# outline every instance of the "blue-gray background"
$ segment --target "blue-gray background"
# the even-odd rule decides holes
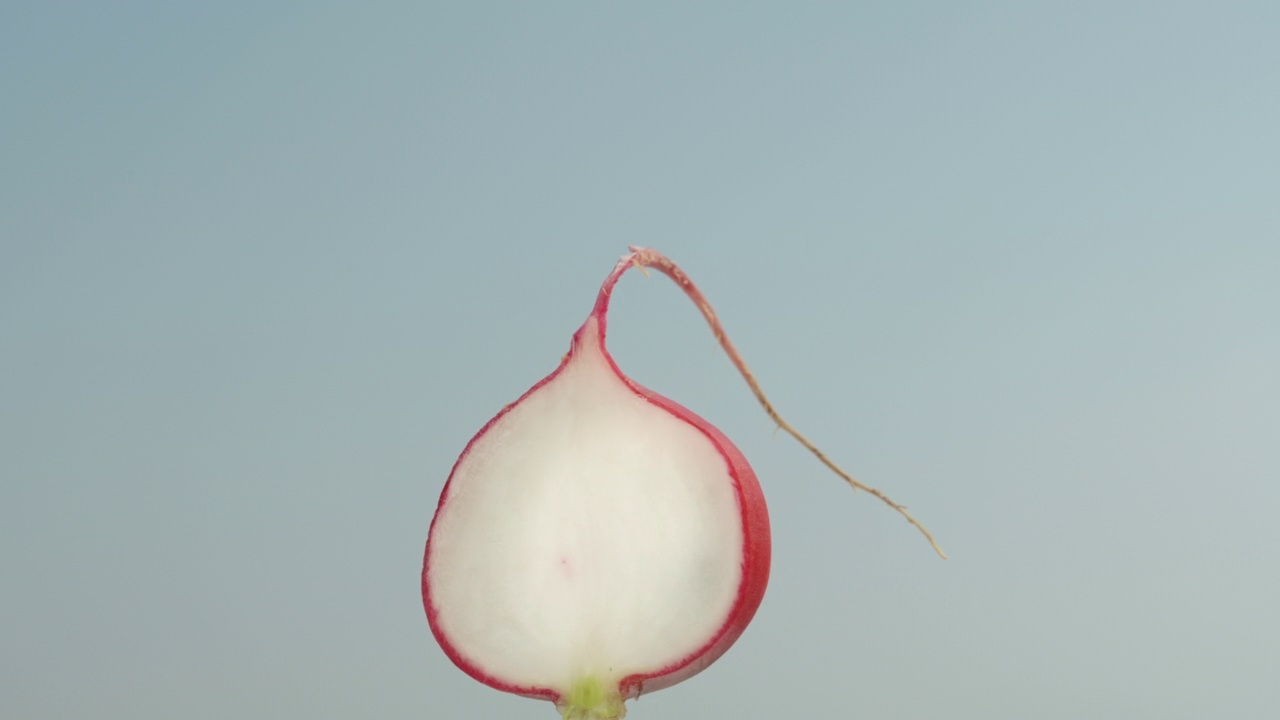
[[[8,0],[0,11],[0,710],[3,718],[552,718],[551,706],[489,690],[454,669],[429,635],[417,589],[422,547],[443,479],[464,443],[492,414],[555,366],[609,268],[630,243],[662,248],[698,281],[781,412],[857,475],[910,505],[952,555],[945,563],[890,510],[848,488],[770,426],[688,302],[664,278],[628,274],[615,297],[611,342],[625,370],[719,424],[753,460],[771,504],[776,552],[771,588],[753,625],[724,659],[694,679],[631,704],[633,718],[1259,718],[1280,715],[1280,558],[1280,40],[1280,6],[1273,2],[760,4],[756,3],[42,3]]]

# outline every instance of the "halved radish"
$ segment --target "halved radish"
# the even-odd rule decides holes
[[[620,276],[632,266],[652,266],[674,279],[697,304],[771,416],[793,435],[764,399],[700,293],[672,262],[654,250],[634,249],[612,271],[558,368],[488,422],[466,446],[447,480],[429,533],[422,576],[423,601],[433,634],[452,661],[472,677],[500,690],[554,701],[566,719],[609,720],[625,715],[624,699],[674,684],[701,671],[727,650],[751,621],[764,595],[770,564],[769,519],[759,483],[743,455],[720,431],[681,405],[637,384],[620,371],[605,346],[609,299]]]

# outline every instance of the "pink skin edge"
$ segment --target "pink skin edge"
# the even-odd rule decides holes
[[[725,459],[738,501],[743,535],[743,573],[734,603],[724,623],[701,648],[656,671],[623,677],[617,689],[622,698],[631,698],[676,684],[702,671],[727,651],[747,627],[762,601],[769,577],[771,554],[770,530],[766,504],[757,478],[744,456],[723,433],[702,418],[675,402],[636,383],[621,372],[605,346],[608,307],[612,292],[622,274],[632,267],[651,267],[664,273],[679,285],[701,310],[721,342],[727,342],[710,306],[689,279],[666,257],[654,250],[632,247],[633,252],[621,259],[601,286],[596,303],[586,322],[574,334],[570,350],[557,368],[497,414],[471,439],[457,460],[442,491],[428,537],[421,580],[424,608],[434,637],[453,663],[473,678],[495,689],[524,696],[561,702],[560,692],[547,688],[513,685],[491,675],[470,663],[443,633],[438,622],[438,612],[432,600],[429,576],[431,536],[435,529],[435,520],[447,503],[454,472],[476,442],[513,407],[554,379],[567,365],[581,346],[581,338],[586,325],[594,319],[598,326],[599,349],[618,378],[640,396],[696,428],[708,438]]]

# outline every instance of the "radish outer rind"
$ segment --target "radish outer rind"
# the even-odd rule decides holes
[[[426,548],[422,578],[423,601],[433,633],[451,660],[474,678],[500,690],[554,701],[567,718],[599,720],[620,717],[625,711],[621,700],[672,685],[701,671],[722,655],[743,632],[762,600],[768,578],[770,559],[769,523],[764,498],[755,475],[739,450],[716,428],[673,401],[643,387],[626,377],[605,348],[606,317],[609,295],[620,274],[630,266],[623,260],[603,285],[594,310],[575,335],[570,351],[557,369],[492,419],[471,441],[458,460],[443,491]],[[583,668],[587,673],[553,682],[522,682],[510,672],[491,673],[470,657],[466,648],[455,646],[437,600],[443,591],[433,585],[433,546],[444,542],[438,536],[457,475],[472,452],[490,431],[498,427],[512,410],[547,387],[578,360],[587,361],[599,357],[606,362],[609,372],[633,394],[701,435],[720,457],[736,504],[740,564],[737,585],[721,621],[712,627],[699,643],[653,666],[633,668],[621,677],[610,673],[616,668]],[[644,632],[644,627],[628,629]]]

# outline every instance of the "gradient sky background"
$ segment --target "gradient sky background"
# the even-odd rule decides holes
[[[673,257],[700,284],[781,413],[856,475],[909,505],[952,555],[945,563],[892,511],[844,486],[765,418],[690,304],[665,278],[628,274],[614,298],[610,343],[624,370],[717,423],[753,461],[771,505],[775,550],[772,586],[753,625],[726,656],[698,677],[630,704],[633,720],[806,717],[1019,719],[1256,718],[1280,716],[1280,554],[1280,4],[1272,2],[742,3],[49,3],[8,0],[0,19],[0,717],[161,719],[556,718],[551,705],[495,692],[455,670],[429,634],[418,590],[423,543],[440,489],[460,449],[490,416],[555,367],[609,269],[630,243],[655,246]]]

